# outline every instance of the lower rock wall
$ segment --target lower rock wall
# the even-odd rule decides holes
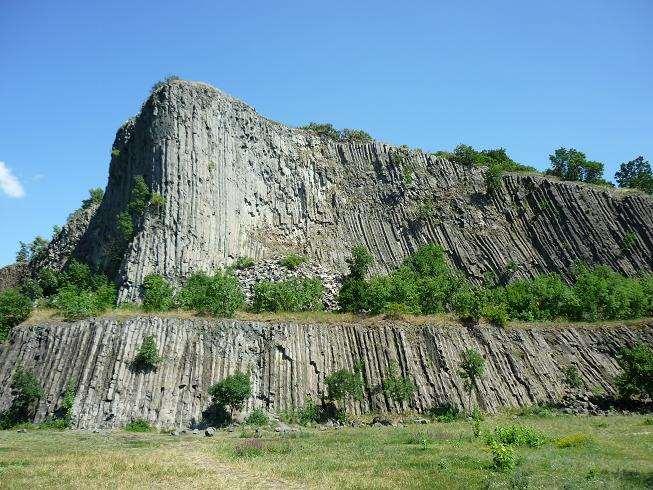
[[[0,346],[0,411],[11,404],[10,381],[17,364],[34,372],[44,389],[35,421],[43,421],[60,406],[68,380],[76,382],[74,421],[79,428],[122,426],[134,418],[145,418],[158,427],[183,427],[201,424],[202,413],[211,403],[206,391],[212,383],[237,370],[250,371],[254,395],[247,403],[247,409],[258,406],[277,411],[303,404],[307,397],[318,398],[324,391],[324,377],[337,369],[352,368],[357,361],[363,361],[366,391],[364,400],[349,407],[355,412],[400,409],[377,389],[393,360],[414,382],[417,389],[409,407],[422,411],[446,401],[462,406],[466,399],[463,383],[457,374],[461,353],[468,348],[476,348],[486,360],[485,375],[480,382],[477,403],[486,411],[558,400],[565,390],[562,369],[572,364],[577,367],[587,389],[598,388],[614,393],[613,378],[620,371],[614,357],[620,348],[639,342],[653,343],[653,319],[636,326],[614,325],[588,328],[538,327],[519,329],[502,329],[489,326],[433,325],[417,326],[388,321],[382,324],[304,324],[146,317],[137,317],[126,320],[90,319],[71,324],[25,325],[15,328],[8,342]],[[144,336],[154,335],[163,360],[156,370],[148,373],[133,371],[131,364]]]

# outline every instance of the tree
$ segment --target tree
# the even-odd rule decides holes
[[[24,262],[28,262],[34,259],[44,252],[50,242],[44,238],[40,236],[36,236],[30,243],[26,243],[21,241],[19,243],[19,249],[16,255],[16,261],[24,263]]]
[[[606,183],[602,177],[604,167],[603,163],[595,161],[589,161],[584,153],[574,149],[559,148],[555,150],[554,154],[549,155],[551,165],[546,173],[568,181],[578,181],[590,183],[601,184]]]
[[[399,368],[396,362],[390,363],[387,377],[383,380],[382,385],[383,391],[387,397],[399,403],[410,400],[415,390],[415,386],[409,378],[399,375]]]
[[[328,399],[332,401],[339,401],[343,406],[347,399],[361,400],[363,396],[363,388],[362,367],[362,363],[357,363],[353,372],[343,369],[334,372],[325,377],[325,384],[327,388]]]
[[[94,204],[98,204],[102,201],[104,194],[104,190],[101,188],[90,188],[89,191],[89,197],[82,201],[82,209],[86,209]]]
[[[353,248],[351,257],[346,260],[349,267],[349,274],[344,278],[342,286],[339,292],[338,302],[341,309],[345,311],[361,311],[363,308],[364,297],[366,288],[365,278],[373,261],[373,257],[364,246],[358,245]]]
[[[0,428],[9,428],[17,424],[28,421],[33,417],[36,403],[43,395],[43,391],[34,375],[30,372],[25,370],[19,365],[14,373],[10,387],[13,395],[13,399],[10,408],[5,412],[0,415]]]
[[[478,390],[477,382],[484,373],[485,362],[481,355],[475,349],[468,349],[463,352],[461,361],[459,364],[459,375],[464,381],[465,388],[468,393],[468,407],[470,415],[473,413],[472,401],[472,395],[473,391]]]
[[[156,274],[149,274],[144,278],[143,285],[143,306],[146,311],[165,311],[171,308],[173,301],[173,291],[168,281],[160,275]]]
[[[11,329],[28,318],[32,310],[32,301],[15,289],[10,289],[0,292],[0,342],[7,338]]]
[[[248,374],[237,371],[233,374],[226,377],[222,380],[216,383],[209,388],[208,393],[212,397],[214,405],[221,407],[228,406],[232,415],[235,410],[239,410],[242,406],[247,398],[251,397],[251,382]]]
[[[340,133],[332,124],[328,123],[320,123],[310,122],[308,125],[302,126],[299,128],[311,131],[319,135],[336,141],[340,141]]]
[[[631,161],[622,163],[615,175],[615,179],[621,188],[636,188],[653,195],[653,174],[650,163],[645,160],[643,156],[639,156]]]
[[[623,398],[630,398],[636,396],[653,398],[653,349],[643,343],[637,345],[632,348],[626,348],[622,349],[618,357],[618,361],[624,372],[616,377],[616,384],[620,394]]]
[[[153,335],[148,335],[143,340],[133,362],[133,367],[138,371],[147,371],[155,369],[161,360],[161,358],[158,353],[158,348]]]

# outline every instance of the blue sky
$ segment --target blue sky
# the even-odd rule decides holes
[[[210,83],[252,104],[263,115],[293,126],[314,121],[328,121],[339,127],[363,128],[380,140],[432,150],[449,149],[462,142],[481,148],[505,147],[516,160],[545,169],[549,152],[560,146],[572,146],[605,163],[608,179],[620,163],[641,154],[653,158],[653,4],[652,0],[442,1],[271,2],[165,1],[67,1],[3,0],[0,9],[0,163],[0,265],[12,262],[19,240],[28,241],[38,234],[49,237],[53,225],[63,223],[92,187],[106,185],[110,149],[117,127],[136,112],[154,82],[169,74]]]

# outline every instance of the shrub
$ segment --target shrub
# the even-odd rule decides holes
[[[340,139],[347,142],[366,143],[373,141],[373,138],[366,132],[362,130],[358,129],[343,129],[340,133]]]
[[[125,426],[125,430],[129,432],[151,432],[153,429],[149,422],[147,420],[138,418],[140,419],[135,419],[131,421]]]
[[[50,242],[41,236],[37,236],[29,243],[19,242],[19,249],[16,255],[16,261],[22,263],[31,261],[42,255]]]
[[[30,299],[22,294],[17,289],[9,289],[0,292],[0,341],[4,341],[8,336],[12,328],[26,320],[31,313],[33,307]]]
[[[488,195],[497,192],[501,186],[502,178],[503,171],[500,165],[492,164],[487,169],[485,175],[485,182]]]
[[[517,457],[514,449],[501,443],[493,442],[490,447],[492,454],[493,470],[504,472],[513,470],[517,465]]]
[[[259,426],[266,426],[269,422],[269,418],[266,412],[260,408],[255,408],[249,415],[245,420],[247,424]]]
[[[643,156],[640,156],[628,162],[622,163],[615,175],[615,179],[618,183],[619,187],[636,188],[641,190],[646,193],[653,194],[653,174],[650,163],[645,160]]]
[[[145,277],[143,283],[143,306],[146,311],[165,311],[171,308],[173,301],[173,294],[172,289],[168,281],[160,275],[156,274],[150,274]]]
[[[251,385],[249,375],[241,372],[237,372],[226,377],[222,380],[214,384],[209,388],[208,393],[212,397],[214,405],[223,407],[228,406],[231,413],[241,408],[245,401],[251,394]]]
[[[234,268],[238,270],[242,270],[247,269],[252,267],[256,264],[255,263],[253,259],[249,257],[241,256],[243,257],[238,257],[234,264]]]
[[[89,197],[82,201],[82,209],[86,209],[95,204],[100,204],[104,196],[104,190],[101,188],[93,188],[89,190]]]
[[[653,399],[653,349],[644,344],[639,344],[631,348],[626,348],[622,349],[618,357],[618,361],[624,373],[617,376],[616,383],[620,396],[624,398],[629,398],[638,396],[643,398],[648,397]]]
[[[305,256],[299,255],[294,253],[290,253],[283,258],[279,262],[280,264],[288,269],[293,270],[297,269],[299,266],[307,260]]]
[[[512,426],[502,426],[496,427],[493,433],[488,436],[488,444],[495,442],[507,445],[538,447],[544,445],[548,440],[546,436],[536,429],[532,427],[526,426],[510,425]]]
[[[437,421],[443,423],[449,423],[466,418],[459,408],[454,405],[449,403],[445,403],[431,408],[428,413],[430,417],[434,418]]]
[[[505,327],[509,321],[509,317],[506,309],[506,305],[502,303],[498,304],[487,304],[482,307],[481,311],[481,315],[489,321],[493,325],[500,327]]]
[[[270,281],[261,281],[254,285],[253,293],[252,310],[256,312],[269,311],[275,312],[284,311],[294,312],[305,311],[313,311],[323,309],[323,303],[324,289],[322,283],[319,279],[307,279],[294,278],[283,281],[274,282]]]
[[[362,366],[357,363],[353,372],[345,369],[338,370],[325,377],[325,384],[327,388],[327,393],[328,399],[335,402],[338,401],[343,405],[348,399],[357,400],[361,400],[364,394],[363,389]]]
[[[587,434],[583,433],[576,433],[557,439],[554,444],[559,448],[581,447],[589,444],[592,440],[591,436]]]
[[[637,240],[637,237],[635,233],[631,231],[628,231],[624,236],[622,240],[621,247],[621,248],[624,253],[630,251],[634,246]]]
[[[217,272],[213,277],[202,273],[193,274],[179,294],[178,301],[181,307],[186,309],[195,310],[201,314],[210,314],[221,317],[232,317],[236,310],[244,305],[245,298],[236,277],[229,273],[223,272]]]
[[[477,383],[478,379],[483,375],[484,371],[485,361],[477,351],[473,349],[468,349],[463,352],[461,360],[459,364],[459,369],[458,374],[464,381],[465,388],[468,392],[468,408],[471,415],[472,412],[472,394],[474,390],[478,391]]]
[[[66,320],[73,321],[89,317],[98,315],[115,304],[116,290],[115,286],[111,285],[106,285],[95,292],[93,291],[81,290],[73,286],[66,286],[60,289],[56,296],[52,299],[52,304]]]
[[[8,410],[0,414],[0,429],[7,429],[15,426],[18,424],[27,422],[33,418],[37,403],[43,395],[43,391],[34,375],[30,372],[23,369],[22,366],[18,365],[13,375],[10,386],[13,397],[12,402]]]
[[[37,280],[31,278],[27,278],[22,281],[19,289],[20,293],[29,298],[30,300],[35,301],[43,296],[43,291],[40,285]]]
[[[155,208],[155,209],[160,210],[164,207],[165,203],[165,199],[161,194],[157,192],[153,192],[151,195],[150,200],[150,205]]]
[[[129,213],[124,211],[117,215],[116,220],[116,227],[123,241],[128,241],[132,239],[134,235],[134,225],[131,217]]]
[[[135,357],[133,362],[135,369],[144,371],[145,370],[150,370],[155,369],[162,359],[161,358],[158,353],[158,348],[153,335],[148,335],[143,340]]]
[[[548,155],[552,166],[545,173],[556,176],[564,180],[573,181],[579,181],[591,183],[600,183],[604,182],[602,177],[604,165],[599,162],[587,160],[585,154],[573,148],[569,149],[563,148],[558,148],[552,155]]]
[[[59,288],[61,283],[63,280],[61,273],[58,272],[49,267],[45,267],[39,271],[37,278],[39,285],[41,288],[44,296],[50,296],[56,293]]]
[[[396,402],[401,403],[410,400],[415,390],[415,386],[411,380],[408,377],[400,376],[398,372],[398,364],[395,362],[391,362],[389,366],[388,375],[382,380],[382,388],[385,395],[390,399]]]
[[[581,388],[583,384],[582,379],[576,366],[570,365],[563,370],[565,384],[571,388],[576,389]]]
[[[128,204],[128,211],[134,216],[142,215],[150,202],[151,198],[151,192],[143,176],[141,174],[134,177],[130,194],[130,200]]]
[[[301,129],[308,130],[313,132],[323,137],[336,141],[340,141],[340,133],[332,124],[328,123],[319,123],[311,122],[308,124],[299,128]]]
[[[72,423],[74,403],[75,397],[75,384],[74,380],[69,380],[66,386],[66,388],[62,402],[61,409],[62,420],[65,427],[66,428],[70,427]]]

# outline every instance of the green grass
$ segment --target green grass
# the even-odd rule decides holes
[[[155,433],[135,434],[115,431],[107,435],[39,430],[20,433],[9,431],[0,432],[0,486],[9,488],[92,486],[133,487],[138,486],[243,488],[300,486],[339,488],[522,488],[525,483],[531,488],[650,488],[653,484],[653,431],[644,416],[581,417],[562,415],[543,417],[518,417],[504,415],[488,418],[482,422],[482,431],[489,434],[495,427],[513,424],[528,425],[547,435],[550,441],[539,447],[514,447],[519,461],[515,470],[503,473],[492,470],[492,456],[483,436],[473,439],[471,425],[465,421],[375,428],[369,427],[322,431],[311,428],[287,435],[263,430],[261,440],[244,439],[238,432],[219,431],[213,439],[190,435],[175,437]],[[590,443],[559,448],[555,441],[576,434],[587,434]]]

